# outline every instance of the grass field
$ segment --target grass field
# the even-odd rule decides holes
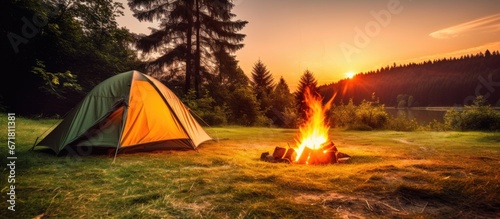
[[[30,151],[35,139],[54,124],[57,120],[35,120],[16,118],[16,155],[15,184],[16,200],[15,213],[8,210],[7,194],[9,190],[6,143],[0,148],[2,164],[0,218],[159,218],[433,218],[500,218],[500,133],[468,132],[444,132],[346,131],[337,129],[331,130],[331,138],[336,144],[339,150],[352,156],[350,163],[312,166],[308,165],[267,163],[259,160],[261,152],[273,152],[274,147],[292,145],[297,130],[290,129],[232,127],[207,128],[208,132],[220,141],[203,143],[197,151],[162,151],[128,154],[119,154],[114,164],[112,155],[93,155],[81,157],[55,156],[40,148]],[[7,142],[7,121],[5,113],[0,119],[0,143]]]

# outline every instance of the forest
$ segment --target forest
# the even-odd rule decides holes
[[[489,104],[500,106],[500,71],[500,52],[487,50],[483,53],[473,54],[460,57],[444,58],[437,60],[430,60],[419,63],[412,63],[388,66],[372,71],[360,73],[353,78],[341,80],[335,83],[320,86],[320,91],[327,99],[336,94],[335,100],[337,104],[341,102],[347,103],[352,98],[355,104],[364,100],[370,100],[373,94],[383,103],[387,106],[396,107],[422,107],[445,106],[457,106],[470,105],[476,96],[484,96]]]

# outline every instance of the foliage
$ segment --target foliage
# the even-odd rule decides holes
[[[253,93],[252,89],[249,87],[239,87],[234,90],[229,98],[228,103],[228,107],[229,111],[228,120],[235,124],[247,126],[261,125],[266,122],[261,112],[259,109],[259,105],[257,100]]]
[[[445,123],[450,129],[468,131],[473,130],[492,131],[496,131],[500,130],[500,112],[496,111],[492,109],[483,96],[477,96],[471,105],[465,106],[463,111],[459,112],[453,109],[447,111],[444,117]]]
[[[456,110],[452,108],[453,109],[449,109],[445,114],[443,119],[444,119],[445,126],[452,130],[461,130],[462,128],[462,122],[461,113]]]
[[[374,129],[383,129],[389,120],[389,116],[385,110],[383,104],[380,104],[378,100],[376,100],[376,101],[372,99],[372,101],[369,101],[363,100],[359,106],[356,112],[356,117],[358,121],[362,124],[368,125],[369,126]]]
[[[426,130],[435,131],[447,131],[451,129],[444,123],[440,122],[435,119],[433,121],[429,122],[427,126],[425,128]]]
[[[190,90],[184,97],[182,100],[190,109],[195,115],[195,117],[202,120],[199,124],[206,124],[213,126],[224,125],[227,123],[225,106],[214,106],[215,100],[207,95],[206,95],[201,98],[196,98],[195,90]]]
[[[37,61],[36,65],[37,66],[33,67],[32,73],[40,76],[40,79],[45,83],[40,86],[40,90],[56,96],[59,98],[64,98],[64,94],[68,92],[77,92],[82,90],[82,87],[78,84],[77,80],[77,76],[68,71],[61,73],[60,72],[56,73],[47,72],[44,65],[42,61]]]
[[[266,96],[268,97],[271,93],[273,90],[274,84],[273,77],[272,75],[263,62],[259,59],[254,65],[251,74],[251,81],[254,91],[256,95],[257,99],[262,99]]]
[[[298,122],[299,118],[296,112],[296,109],[292,107],[286,107],[283,113],[282,112],[283,119],[282,123],[283,122],[281,127],[286,128],[297,128],[299,123]]]
[[[255,94],[260,106],[260,110],[263,111],[266,116],[270,118],[273,117],[274,112],[272,110],[272,103],[273,101],[271,96],[274,86],[273,76],[272,75],[263,62],[259,59],[254,65],[252,70],[251,75],[250,81],[253,88],[253,91]]]
[[[416,119],[408,119],[400,117],[396,117],[398,118],[391,118],[388,123],[387,125],[387,129],[397,131],[415,131],[420,128],[420,126]]]
[[[375,98],[374,93],[372,96],[372,100],[370,101],[363,100],[357,107],[351,99],[347,105],[342,103],[339,105],[334,105],[331,110],[332,118],[332,123],[340,127],[347,127],[351,129],[360,130],[364,130],[381,129],[386,128],[389,122],[390,118],[387,112],[386,112],[383,104],[380,104],[379,100]]]
[[[161,73],[166,68],[184,68],[185,74],[185,81],[184,92],[186,93],[192,88],[193,82],[197,98],[199,98],[204,75],[210,69],[220,61],[220,57],[236,51],[242,48],[245,35],[238,33],[248,22],[239,20],[233,21],[236,15],[230,12],[235,5],[229,0],[213,1],[206,0],[172,1],[167,0],[153,1],[131,0],[128,5],[134,12],[134,16],[141,21],[153,21],[157,20],[161,22],[158,29],[153,28],[151,34],[141,36],[136,45],[143,52],[147,54],[159,54],[151,59],[148,65],[150,72],[156,71]]]
[[[332,124],[339,127],[347,127],[352,126],[356,123],[356,115],[357,107],[352,100],[351,98],[347,104],[345,104],[342,102],[338,105],[333,105],[331,111],[331,120],[332,120],[331,124]]]
[[[278,83],[274,88],[271,94],[271,108],[270,113],[266,114],[268,118],[272,119],[274,125],[281,127],[289,127],[287,128],[295,127],[295,122],[290,121],[292,120],[296,121],[297,119],[296,113],[290,111],[293,110],[293,97],[287,84],[283,77],[281,77]]]
[[[206,75],[208,84],[205,84],[207,95],[214,99],[214,103],[213,104],[214,108],[219,108],[225,112],[226,118],[228,124],[245,125],[245,126],[256,125],[268,126],[270,122],[264,115],[260,108],[259,102],[256,97],[250,84],[250,81],[241,68],[237,66],[237,62],[233,56],[225,56],[221,70],[218,75]]]
[[[7,79],[0,81],[0,96],[4,96],[5,104],[9,110],[15,110],[18,114],[33,115],[42,113],[47,115],[56,114],[64,114],[79,101],[83,98],[84,93],[92,88],[103,80],[115,74],[134,69],[139,66],[136,56],[130,45],[133,40],[130,32],[126,29],[117,27],[116,17],[122,14],[123,6],[110,0],[58,1],[13,1],[9,0],[1,7],[0,32],[3,36],[11,36],[14,40],[12,44],[9,40],[2,41],[0,52],[4,58],[5,69],[16,69],[15,73],[6,74]],[[78,78],[78,82],[83,92],[73,92],[68,89],[72,82],[63,80],[70,78],[67,72]],[[7,86],[12,86],[21,91],[15,94],[9,93]],[[62,86],[67,85],[63,90],[56,90],[57,78]],[[39,92],[41,88],[48,92]],[[41,61],[45,67],[39,66]],[[80,90],[75,85],[74,90]]]
[[[299,82],[297,90],[294,94],[295,98],[297,113],[298,114],[300,119],[304,120],[306,116],[305,112],[307,111],[307,106],[305,102],[304,101],[304,94],[306,89],[309,89],[312,95],[318,95],[317,82],[312,72],[308,70],[306,70],[303,74],[299,80]]]

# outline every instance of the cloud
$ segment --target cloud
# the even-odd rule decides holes
[[[487,16],[467,22],[446,28],[439,30],[429,34],[432,37],[438,39],[447,39],[457,37],[464,34],[473,32],[477,33],[478,32],[491,32],[500,31],[500,13],[488,16]]]

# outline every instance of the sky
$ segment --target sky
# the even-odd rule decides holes
[[[294,92],[300,78],[306,69],[312,72],[320,85],[332,83],[347,77],[348,72],[359,73],[378,69],[394,63],[399,64],[459,56],[466,54],[474,54],[487,50],[500,50],[500,0],[441,0],[437,1],[427,0],[308,0],[234,0],[235,7],[232,12],[237,15],[235,19],[245,20],[249,22],[240,32],[246,35],[243,48],[234,54],[245,74],[250,75],[254,64],[260,59],[274,76],[276,83],[282,76]],[[140,22],[132,16],[132,13],[125,4],[125,16],[117,18],[119,25],[135,33],[150,33],[149,27],[157,27],[157,23]],[[127,0],[117,0],[122,3]]]

